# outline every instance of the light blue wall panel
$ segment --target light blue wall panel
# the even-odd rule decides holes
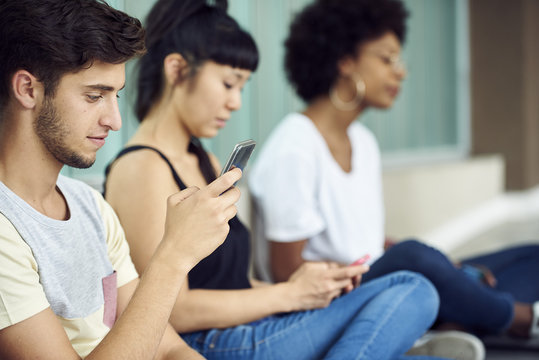
[[[390,111],[369,110],[361,119],[371,128],[379,140],[385,160],[402,159],[414,161],[418,159],[465,155],[469,146],[469,56],[468,45],[467,0],[403,0],[411,14],[408,25],[408,34],[403,53],[408,69],[408,74],[399,97]],[[255,37],[261,56],[259,67],[243,91],[243,106],[216,138],[203,141],[206,145],[223,163],[234,143],[247,138],[254,138],[261,146],[271,131],[286,113],[302,109],[303,105],[287,83],[283,69],[284,43],[290,22],[295,13],[312,0],[229,0],[229,13]],[[104,167],[134,132],[138,124],[133,114],[134,95],[134,81],[133,62],[127,65],[127,86],[121,95],[120,103],[124,126],[120,132],[110,135],[106,146],[100,151],[95,165],[89,170],[76,170],[66,169],[64,173],[95,183],[100,181]],[[109,0],[111,5],[141,19],[145,16],[155,1]]]
[[[437,150],[452,151],[457,155],[465,152],[468,146],[462,126],[466,126],[468,120],[459,121],[459,117],[469,118],[469,106],[458,97],[459,92],[467,93],[467,59],[462,59],[462,66],[458,66],[457,58],[461,52],[467,53],[467,34],[459,36],[458,27],[466,23],[465,13],[459,5],[459,1],[449,0],[404,0],[411,14],[408,29],[408,36],[404,48],[404,58],[407,64],[408,75],[403,84],[402,93],[390,111],[369,111],[363,121],[375,132],[386,157],[399,153],[436,152]]]

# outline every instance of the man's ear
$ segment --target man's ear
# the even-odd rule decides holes
[[[33,109],[43,97],[44,88],[42,83],[34,76],[29,72],[25,70],[17,70],[12,77],[11,88],[13,96],[20,104],[22,106],[28,109]]]
[[[177,53],[171,53],[165,57],[164,62],[164,72],[167,83],[171,85],[175,84],[180,82],[186,78],[189,70],[189,65],[185,59],[181,54]]]

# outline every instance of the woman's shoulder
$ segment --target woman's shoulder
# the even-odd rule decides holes
[[[297,113],[293,113],[286,116],[271,133],[258,155],[254,165],[251,169],[251,177],[256,177],[260,178],[265,177],[268,172],[272,172],[277,166],[281,169],[290,168],[314,168],[316,163],[317,155],[321,150],[320,141],[316,129],[310,120],[302,114]]]
[[[283,129],[287,131],[291,131],[295,130],[302,131],[312,132],[316,131],[316,128],[312,122],[308,117],[301,113],[293,112],[286,115],[277,126],[276,130],[277,129]]]
[[[154,171],[160,172],[168,169],[167,161],[162,157],[165,155],[156,148],[150,147],[130,147],[125,148],[133,150],[124,153],[115,159],[111,165],[110,174],[116,173],[123,174],[132,174],[130,175],[151,173]]]
[[[271,144],[282,151],[288,152],[292,151],[297,152],[310,152],[317,148],[320,136],[316,128],[310,119],[301,113],[290,113],[284,117],[271,133],[267,144]]]
[[[350,127],[349,135],[352,137],[352,141],[361,143],[365,145],[375,146],[378,147],[378,142],[373,132],[369,128],[359,121],[355,121]]]
[[[145,148],[126,153],[115,159],[111,165],[110,170],[107,176],[107,193],[112,193],[116,190],[129,191],[149,189],[155,191],[158,189],[165,189],[169,188],[168,184],[170,183],[170,187],[174,186],[174,182],[171,174],[171,169],[165,160],[161,157],[160,153],[150,149]]]

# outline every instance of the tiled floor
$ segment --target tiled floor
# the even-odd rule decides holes
[[[539,243],[539,218],[532,217],[526,220],[514,221],[504,223],[494,227],[462,245],[450,253],[453,258],[457,259],[477,255],[486,252],[495,251],[510,246],[528,243]],[[531,349],[521,349],[517,350],[508,348],[487,348],[487,355],[486,360],[539,360],[539,341],[536,341]],[[539,283],[531,285],[539,286]]]

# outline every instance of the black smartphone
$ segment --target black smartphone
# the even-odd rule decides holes
[[[233,150],[223,168],[221,172],[220,176],[235,167],[239,168],[243,171],[246,165],[249,158],[253,151],[257,143],[253,140],[249,139],[236,144]]]

